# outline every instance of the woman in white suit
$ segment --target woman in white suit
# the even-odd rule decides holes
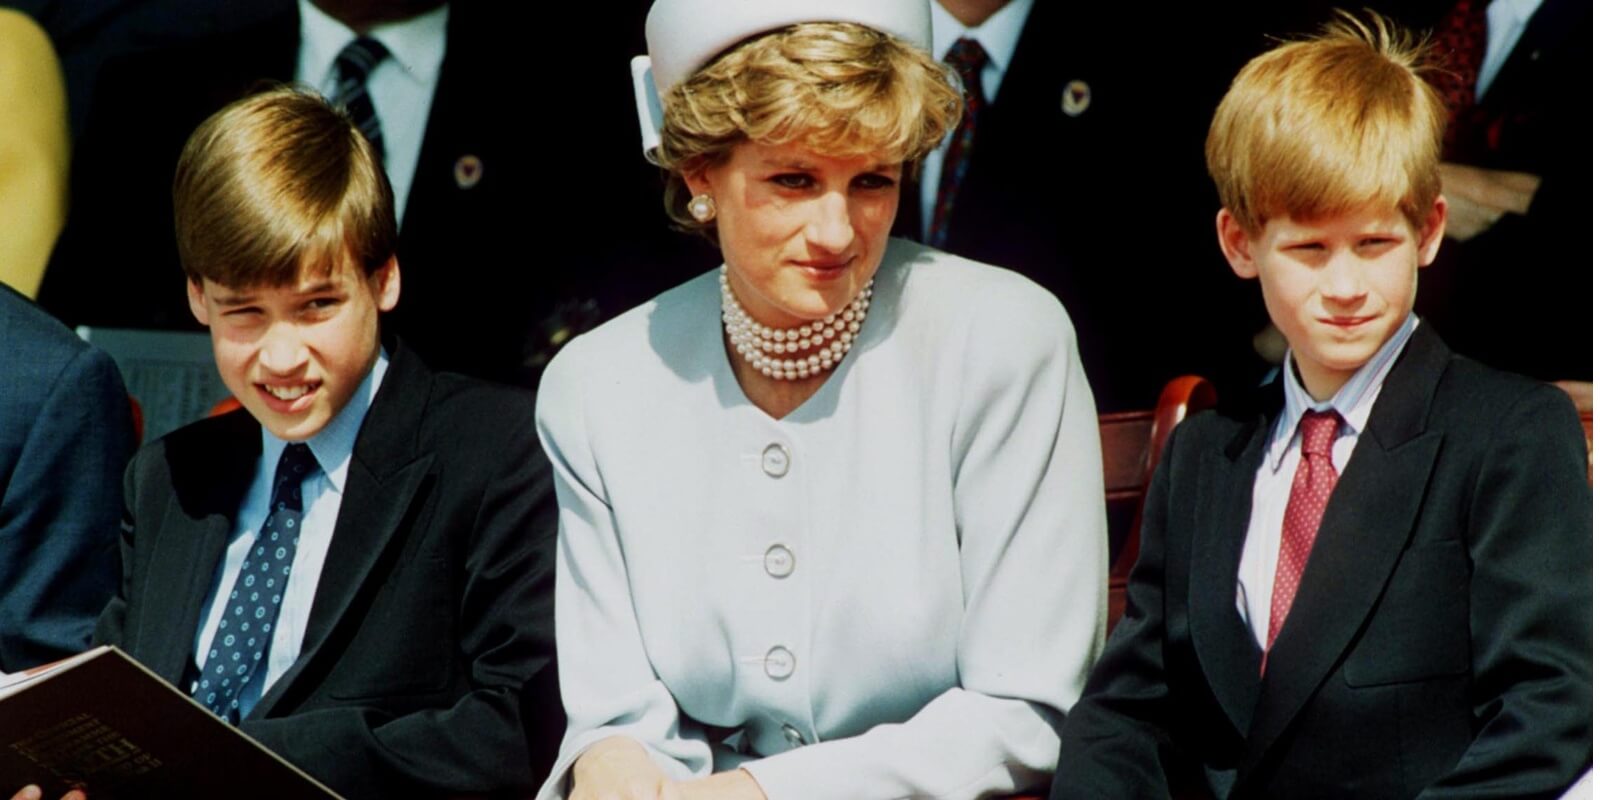
[[[888,237],[903,179],[957,122],[961,100],[943,68],[928,56],[928,0],[657,0],[647,23],[651,73],[664,118],[653,158],[672,175],[668,206],[680,223],[715,237],[726,264],[575,340],[548,366],[539,395],[539,430],[556,469],[561,518],[556,627],[569,732],[541,798],[968,798],[1044,785],[1059,748],[1052,725],[1075,700],[1102,643],[1107,555],[1096,419],[1067,316],[1053,296],[1017,275]]]

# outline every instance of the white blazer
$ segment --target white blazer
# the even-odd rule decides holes
[[[1058,740],[1052,725],[1075,701],[1103,644],[1107,556],[1098,426],[1069,320],[1054,296],[1015,274],[893,239],[879,270],[870,311],[856,345],[816,394],[787,417],[775,421],[750,403],[739,388],[724,349],[716,273],[704,274],[568,344],[543,376],[537,413],[540,435],[555,467],[560,521],[556,616],[562,693],[570,723],[556,767],[539,798],[565,797],[571,764],[587,746],[612,735],[633,736],[675,777],[689,778],[742,765],[771,798],[973,797],[1042,783],[1057,763]]]

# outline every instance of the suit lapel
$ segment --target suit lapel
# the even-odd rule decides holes
[[[1589,23],[1583,17],[1584,7],[1582,3],[1565,0],[1546,0],[1535,12],[1478,105],[1501,113],[1508,97],[1514,103],[1516,95],[1539,78],[1537,65],[1546,50],[1562,47],[1567,37],[1588,35]]]
[[[403,346],[395,345],[388,372],[357,437],[335,527],[308,621],[300,655],[291,669],[271,688],[251,714],[256,718],[270,716],[285,697],[295,692],[299,677],[317,660],[365,588],[388,573],[377,568],[403,540],[394,537],[421,497],[424,480],[430,473],[432,453],[417,453],[417,431],[431,388],[432,374]]]
[[[1449,358],[1449,352],[1427,325],[1419,327],[1386,379],[1367,426],[1333,492],[1290,612],[1274,646],[1240,768],[1241,778],[1257,762],[1340,661],[1378,601],[1410,536],[1431,475],[1442,436],[1425,428],[1433,392]]]
[[[151,669],[176,686],[193,658],[195,638],[205,605],[261,451],[260,428],[242,409],[214,422],[222,431],[202,437],[203,447],[169,446],[168,457],[182,466],[173,466],[175,502],[168,504],[165,516],[154,530],[160,531],[140,600],[142,608],[136,656]]]
[[[1250,516],[1255,477],[1262,458],[1271,412],[1244,425],[1236,437],[1207,455],[1207,461],[1198,478],[1201,484],[1195,529],[1198,533],[1194,544],[1188,602],[1192,615],[1193,644],[1200,664],[1215,695],[1242,738],[1249,727],[1259,685],[1257,680],[1260,651],[1236,608],[1237,573]]]

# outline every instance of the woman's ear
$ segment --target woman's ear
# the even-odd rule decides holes
[[[711,182],[708,176],[706,166],[702,161],[683,170],[680,174],[692,195],[710,194],[711,190]]]

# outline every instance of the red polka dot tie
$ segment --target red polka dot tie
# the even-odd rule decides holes
[[[1331,448],[1341,423],[1338,411],[1306,411],[1300,422],[1301,444],[1301,459],[1296,469],[1282,527],[1282,538],[1277,561],[1265,650],[1270,651],[1290,609],[1331,493],[1338,477],[1331,459]]]

